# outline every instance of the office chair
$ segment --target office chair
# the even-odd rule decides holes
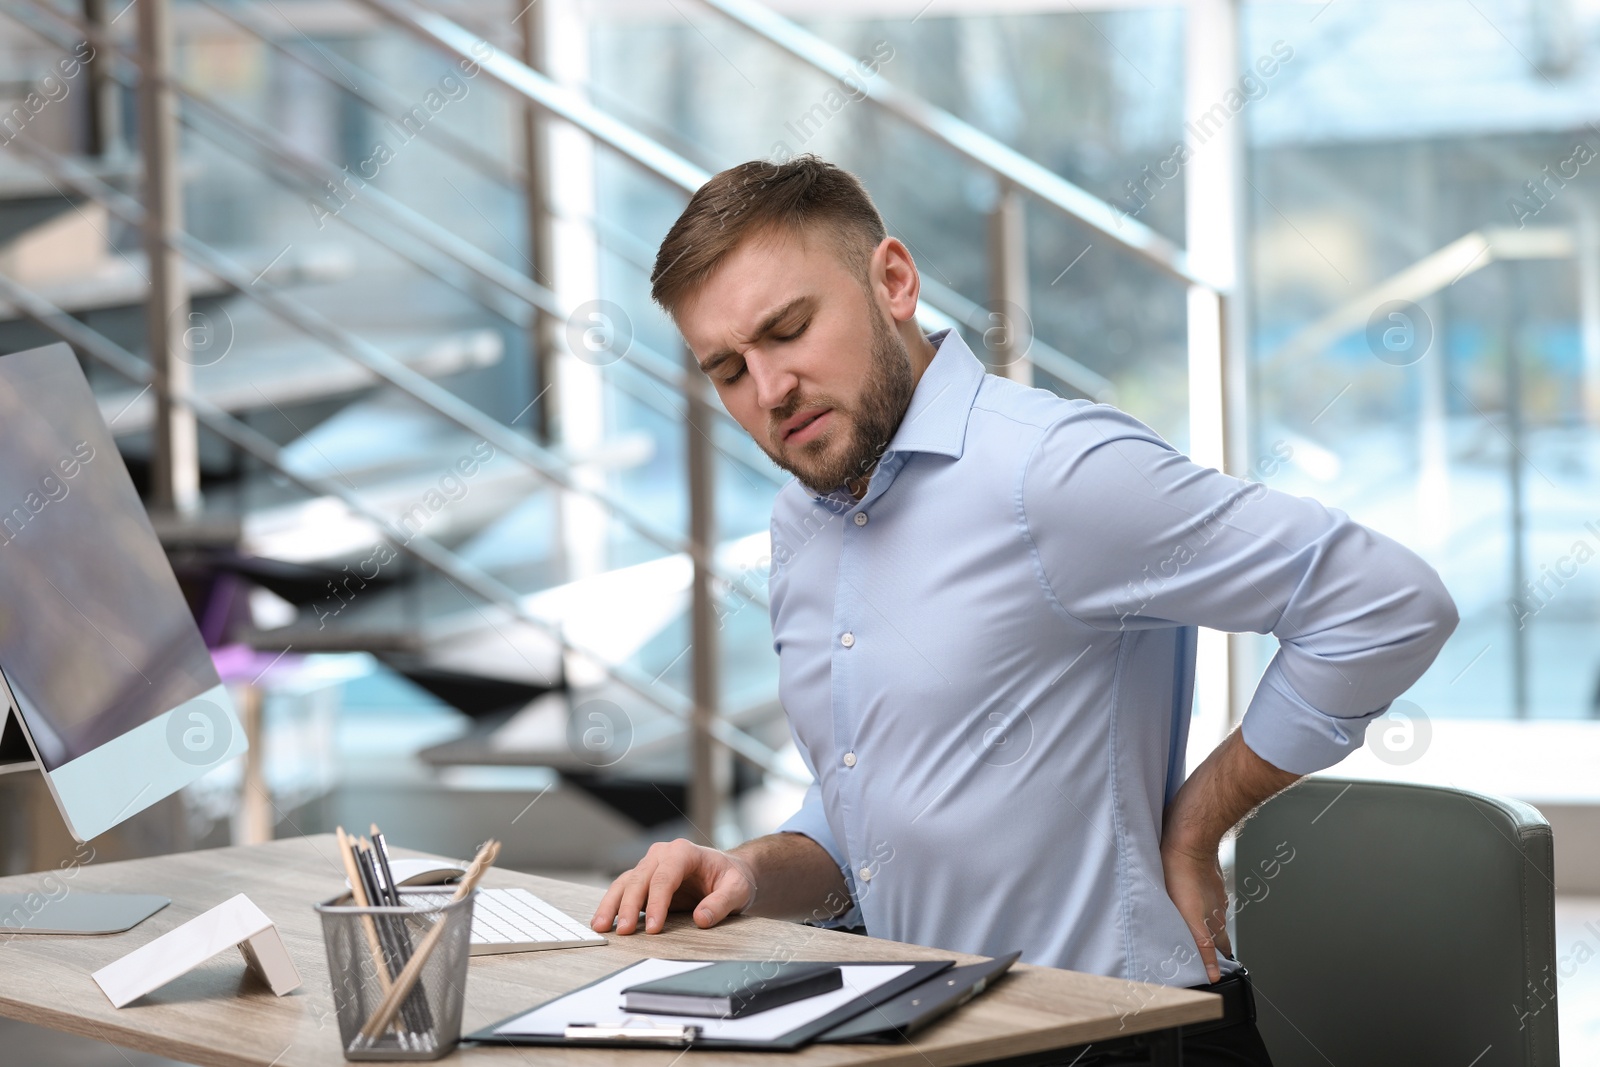
[[[1554,1067],[1558,1061],[1552,833],[1548,821],[1527,803],[1459,789],[1334,779],[1307,779],[1269,802],[1239,830],[1236,852],[1235,951],[1254,977],[1259,1026],[1277,1067],[1365,1065],[1455,1065],[1459,1067]]]

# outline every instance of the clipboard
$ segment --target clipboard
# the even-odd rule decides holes
[[[625,986],[686,971],[718,961],[645,959],[468,1035],[462,1040],[487,1044],[538,1046],[695,1048],[794,1051],[842,1023],[891,999],[952,967],[954,960],[839,962],[845,985],[839,990],[757,1013],[725,1020],[661,1014],[631,1015],[622,1012],[620,990]]]
[[[913,1033],[964,1004],[999,980],[1020,956],[1020,951],[979,963],[952,967],[817,1036],[817,1043],[893,1043],[906,1040]]]

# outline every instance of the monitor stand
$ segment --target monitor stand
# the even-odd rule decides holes
[[[0,893],[0,933],[51,934],[93,934],[122,932],[131,928],[169,904],[169,898],[154,895],[94,893],[70,889],[58,897],[55,893],[66,888],[58,879],[54,885],[28,893]],[[18,717],[8,709],[0,719],[0,773],[37,768],[38,764]]]

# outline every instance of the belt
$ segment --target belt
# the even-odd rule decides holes
[[[1246,969],[1242,967],[1235,972],[1222,978],[1218,982],[1195,986],[1189,988],[1218,995],[1222,998],[1223,1013],[1220,1019],[1192,1025],[1186,1025],[1182,1028],[1185,1036],[1203,1033],[1229,1026],[1252,1022],[1256,1019],[1256,1011],[1251,980]]]

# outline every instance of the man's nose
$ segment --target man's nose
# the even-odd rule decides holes
[[[799,383],[796,375],[779,362],[755,353],[748,353],[746,359],[747,370],[756,385],[758,403],[761,408],[769,410],[780,408]]]

